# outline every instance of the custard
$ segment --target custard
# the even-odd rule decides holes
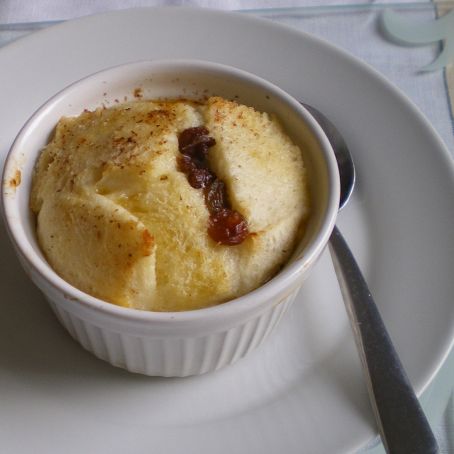
[[[50,142],[42,152],[37,163],[31,193],[31,209],[36,215],[38,241],[49,263],[62,278],[86,293],[121,306],[154,311],[184,311],[216,305],[250,292],[271,278],[289,258],[304,229],[309,213],[309,197],[307,179],[301,151],[286,134],[276,119],[243,105],[216,96],[202,102],[180,101],[136,101],[82,113],[76,118],[61,118]],[[204,131],[194,144],[183,144],[184,131]],[[193,167],[184,167],[190,156]]]

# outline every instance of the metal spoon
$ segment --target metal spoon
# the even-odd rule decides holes
[[[437,443],[397,354],[363,276],[347,244],[335,225],[329,241],[329,247],[347,311],[352,328],[364,371],[370,400],[386,452],[393,454],[433,454],[439,452]],[[331,122],[321,113],[313,107],[303,104],[323,129],[330,142],[335,153],[339,169],[341,188],[339,210],[343,208],[349,199],[355,183],[355,170],[352,158],[344,139]]]

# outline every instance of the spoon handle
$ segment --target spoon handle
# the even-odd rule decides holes
[[[346,242],[338,229],[334,227],[329,243],[336,273],[361,359],[366,378],[370,399],[385,449],[392,454],[434,454],[439,452],[436,441],[396,352],[363,276]]]

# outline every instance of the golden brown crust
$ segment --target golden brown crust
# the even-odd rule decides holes
[[[294,246],[296,236],[308,214],[308,198],[305,172],[300,150],[292,144],[279,125],[267,115],[221,98],[209,98],[205,103],[137,101],[91,112],[86,111],[76,118],[62,118],[57,127],[53,139],[43,152],[37,164],[30,204],[38,219],[37,227],[40,244],[50,263],[61,276],[80,289],[116,304],[150,310],[188,310],[217,304],[250,291],[271,277],[288,257]],[[207,234],[208,213],[202,193],[190,186],[185,175],[177,168],[178,136],[182,130],[205,124],[217,142],[210,152],[210,163],[225,183],[232,206],[246,216],[252,233],[240,246],[224,246],[217,244]]]

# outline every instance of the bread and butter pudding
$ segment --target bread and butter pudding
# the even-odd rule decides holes
[[[82,291],[109,302],[123,306],[154,311],[185,311],[215,305],[248,293],[270,279],[288,259],[301,236],[309,213],[308,186],[301,151],[284,132],[277,120],[252,108],[218,97],[211,97],[204,101],[136,101],[85,112],[75,118],[61,118],[50,142],[42,152],[36,166],[31,195],[31,209],[36,214],[38,241],[49,263],[60,276]]]

